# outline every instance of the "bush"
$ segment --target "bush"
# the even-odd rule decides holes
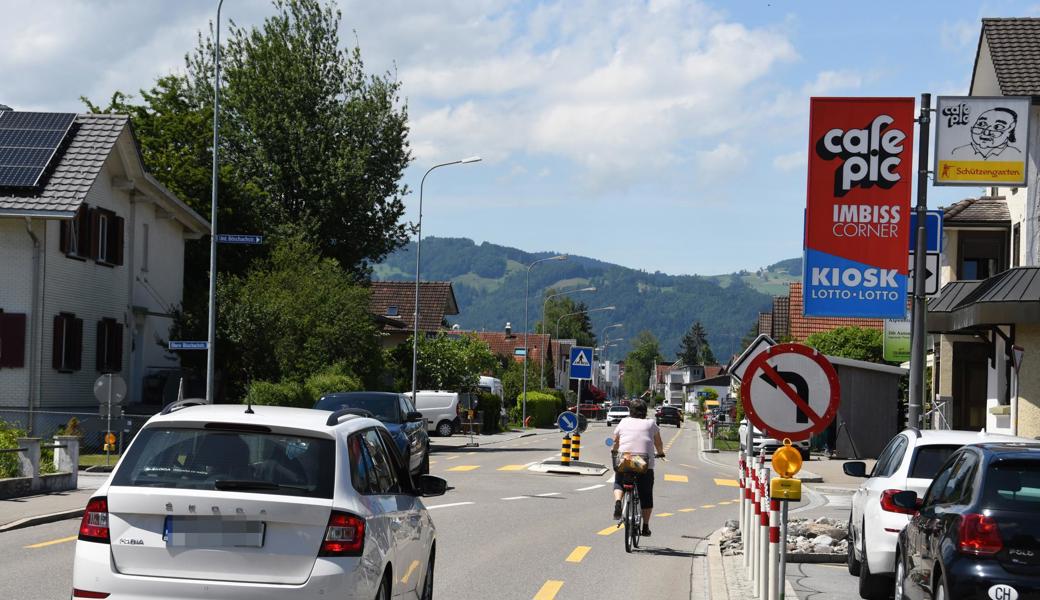
[[[285,381],[278,383],[263,381],[254,381],[250,385],[243,403],[248,403],[260,405],[286,406],[308,408],[312,406],[303,385],[297,382]]]
[[[332,367],[307,378],[304,384],[304,391],[310,406],[324,395],[328,393],[362,391],[363,385],[359,378],[349,373],[342,367]]]
[[[26,431],[18,429],[11,424],[0,420],[0,449],[9,449],[18,448],[16,439],[22,437],[26,437]],[[0,478],[20,477],[20,471],[18,453],[2,453],[0,456]]]
[[[478,401],[478,406],[482,416],[483,428],[483,433],[495,433],[500,431],[500,412],[502,405],[501,399],[496,395],[484,392],[479,394]]]
[[[531,418],[530,425],[534,427],[553,427],[559,414],[564,411],[566,407],[564,401],[549,393],[527,391],[527,416]],[[517,405],[513,410],[518,421],[522,413],[522,397],[517,397]]]

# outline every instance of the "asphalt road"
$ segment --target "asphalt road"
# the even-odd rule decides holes
[[[478,448],[444,448],[432,454],[431,472],[448,480],[451,488],[445,496],[425,500],[438,529],[438,557],[434,595],[455,600],[515,599],[520,600],[563,600],[585,598],[645,598],[694,599],[707,598],[704,554],[705,538],[726,520],[736,518],[737,492],[732,471],[698,460],[697,429],[664,427],[663,433],[669,460],[658,462],[652,537],[644,538],[640,550],[626,555],[622,536],[612,519],[611,471],[599,476],[541,474],[528,471],[525,466],[559,454],[560,435],[544,434]],[[28,600],[66,598],[70,589],[74,542],[78,521],[71,520],[0,534],[0,561],[5,567],[0,583],[0,597]],[[583,437],[582,460],[609,464],[609,451],[604,443],[612,428],[595,422]]]

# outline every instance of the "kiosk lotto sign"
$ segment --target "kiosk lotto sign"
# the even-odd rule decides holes
[[[811,316],[884,318],[905,318],[907,281],[914,114],[914,98],[811,98],[804,279],[804,315]]]

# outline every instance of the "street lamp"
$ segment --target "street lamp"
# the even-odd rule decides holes
[[[527,368],[529,360],[528,352],[529,348],[528,341],[529,323],[528,325],[529,286],[530,272],[535,265],[542,262],[551,261],[558,261],[568,259],[568,255],[558,255],[536,260],[527,267],[525,294],[524,354],[523,388],[522,395],[522,428],[526,429],[526,407],[527,385]]]
[[[421,181],[420,188],[420,198],[417,225],[415,281],[415,294],[413,330],[412,390],[413,403],[416,399],[417,385],[417,346],[419,330],[419,317],[420,305],[419,301],[420,281],[421,235],[422,204],[424,184],[427,176],[434,170],[442,167],[460,164],[467,164],[482,161],[478,155],[435,165],[426,171]]]
[[[556,337],[559,341],[559,330],[562,319],[570,316],[601,311],[610,311],[615,310],[615,306],[611,305],[611,306],[600,307],[596,308],[583,310],[565,314],[558,318],[556,326]],[[557,385],[559,385],[559,381],[557,381]]]
[[[625,325],[622,323],[614,323],[603,328],[601,334],[600,339],[605,348],[607,339],[606,336],[606,332],[611,329],[620,328]]]
[[[569,290],[548,295],[543,301],[542,317],[541,321],[543,329],[547,329],[545,321],[545,313],[548,300],[554,297],[581,292],[593,292],[598,289],[594,286],[590,286],[584,288]],[[540,354],[540,386],[543,390],[545,386],[544,377],[544,359],[546,351],[545,346],[545,339],[544,336]],[[543,335],[547,332],[543,330]]]
[[[211,228],[209,293],[207,351],[206,402],[210,404],[214,404],[215,352],[216,305],[216,274],[218,183],[219,113],[220,67],[220,16],[223,0],[219,0],[216,20],[215,49],[213,127],[213,148],[211,198]]]

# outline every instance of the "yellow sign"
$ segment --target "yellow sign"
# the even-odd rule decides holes
[[[982,182],[1003,183],[1019,183],[1025,179],[1024,173],[1025,165],[1024,161],[966,161],[940,160],[938,166],[939,172],[937,176],[943,181],[954,182]]]
[[[705,401],[705,406],[708,407],[712,407],[719,406],[720,402],[717,400],[709,400]]]
[[[787,478],[773,478],[770,482],[770,498],[776,500],[797,501],[801,501],[801,481],[797,479]]]
[[[106,444],[113,445],[116,443],[116,437],[114,433],[109,432],[108,434],[107,432],[104,439]]]
[[[784,446],[775,451],[771,460],[772,467],[781,477],[788,478],[792,477],[799,472],[802,466],[801,452],[792,446],[789,439],[784,439]]]

